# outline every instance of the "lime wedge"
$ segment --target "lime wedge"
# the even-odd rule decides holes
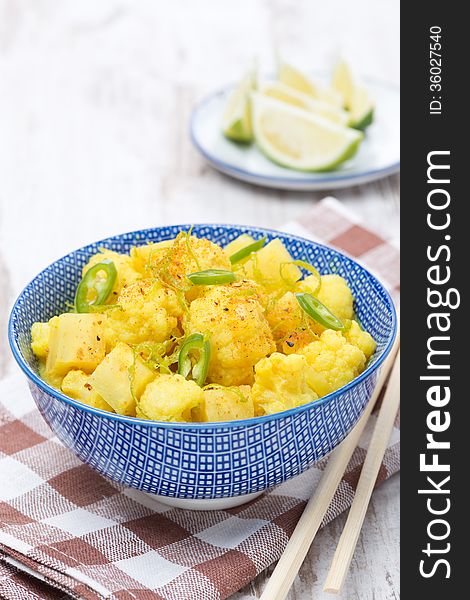
[[[354,128],[362,130],[372,123],[374,111],[374,103],[366,87],[354,75],[348,63],[344,60],[340,60],[333,71],[332,84],[333,89],[340,93],[343,99],[343,105],[350,113],[350,120],[349,125]]]
[[[256,78],[251,70],[231,93],[228,99],[222,119],[222,130],[224,135],[228,138],[235,141],[247,143],[253,141],[250,93],[256,87]]]
[[[290,168],[303,171],[327,171],[335,168],[356,153],[363,138],[363,134],[357,130],[335,124],[328,120],[315,114],[254,92],[252,93],[253,125],[255,139],[259,147],[266,156],[278,164]]]
[[[262,94],[286,103],[311,112],[341,125],[348,125],[350,118],[347,112],[323,101],[314,99],[306,94],[298,91],[294,88],[277,81],[267,82],[261,85],[259,90]]]
[[[278,69],[278,78],[280,82],[296,90],[313,98],[335,106],[341,109],[342,103],[342,97],[337,91],[313,81],[303,73],[297,69],[286,63],[280,61]]]
[[[374,114],[374,103],[367,89],[361,85],[357,85],[352,96],[350,107],[350,126],[359,130],[364,130],[373,122]]]
[[[332,77],[332,88],[341,94],[343,107],[349,111],[355,87],[355,83],[353,75],[348,63],[342,59],[337,62],[337,63],[334,69]]]

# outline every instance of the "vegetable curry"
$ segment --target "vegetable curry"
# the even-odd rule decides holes
[[[243,234],[223,248],[207,239],[194,237],[190,232],[181,232],[175,239],[132,248],[128,255],[104,249],[92,256],[83,269],[82,278],[77,288],[73,310],[32,326],[32,348],[39,361],[41,376],[50,384],[72,398],[99,409],[139,418],[163,421],[207,422],[235,420],[274,413],[314,401],[348,383],[363,371],[377,344],[354,318],[352,294],[345,280],[336,274],[320,275],[312,264],[292,258],[280,239],[253,238]]]

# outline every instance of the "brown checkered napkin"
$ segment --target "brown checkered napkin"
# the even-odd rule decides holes
[[[124,488],[105,479],[83,464],[55,438],[35,408],[22,375],[16,373],[0,383],[0,438],[0,597],[25,600],[30,599],[55,600],[64,597],[64,591],[76,598],[207,600],[225,598],[246,584],[280,556],[325,465],[324,460],[301,475],[277,487],[248,505],[226,511],[194,512],[170,508],[137,491]],[[399,249],[357,223],[334,199],[327,199],[314,207],[301,221],[288,228],[293,232],[337,246],[366,264],[385,281],[397,296]],[[351,503],[375,418],[373,414],[325,518],[325,524],[347,508]],[[378,479],[379,483],[399,470],[399,426],[397,421]]]

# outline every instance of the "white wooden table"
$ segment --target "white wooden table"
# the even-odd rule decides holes
[[[193,104],[206,93],[237,78],[254,55],[258,55],[266,69],[272,69],[274,48],[280,49],[296,63],[310,69],[324,69],[340,50],[366,75],[398,83],[399,1],[333,0],[327,3],[308,0],[238,0],[234,2],[179,0],[0,0],[0,323],[2,339],[0,347],[0,378],[12,366],[4,336],[9,306],[23,285],[42,267],[68,251],[96,239],[127,230],[177,222],[225,221],[277,227],[300,215],[325,194],[282,192],[251,187],[228,179],[209,168],[191,147],[188,135],[188,119]],[[398,597],[399,514],[398,509],[399,479],[395,476],[375,492],[342,598],[386,600]],[[374,227],[398,235],[399,177],[395,176],[370,185],[338,191],[335,195]],[[344,520],[341,516],[318,535],[288,599],[304,600],[327,597],[320,590]],[[258,598],[268,575],[264,574],[235,597],[239,600]]]

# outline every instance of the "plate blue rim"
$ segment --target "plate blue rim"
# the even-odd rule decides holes
[[[392,310],[392,334],[381,356],[358,376],[346,385],[331,393],[317,400],[281,412],[235,421],[199,423],[153,421],[112,413],[91,407],[65,395],[42,380],[28,365],[21,352],[13,331],[13,317],[25,290],[32,284],[35,279],[46,272],[53,264],[78,251],[84,249],[89,245],[73,250],[50,264],[37,274],[22,290],[16,299],[9,316],[8,327],[8,339],[11,350],[15,359],[22,370],[31,381],[44,392],[65,403],[81,410],[116,421],[132,425],[139,425],[147,427],[159,427],[175,429],[222,429],[249,426],[298,414],[329,402],[339,395],[347,391],[367,377],[381,366],[391,349],[397,333],[397,317],[394,303],[388,291],[376,276],[360,264],[363,270],[380,284],[388,300]],[[193,225],[224,228],[241,228],[245,231],[256,233],[264,233],[274,236],[286,236],[299,241],[311,243],[330,250],[329,246],[295,235],[266,228],[236,224],[212,223],[192,224],[178,224],[173,226],[186,230]],[[131,231],[112,236],[93,242],[88,245],[104,244],[126,235],[139,234],[161,228],[157,227]],[[355,260],[334,248],[334,251],[349,260]]]
[[[194,131],[194,124],[199,111],[203,108],[217,96],[223,95],[233,88],[233,84],[219,89],[206,96],[196,105],[191,114],[189,126],[189,130],[190,138],[194,146],[206,160],[220,170],[228,174],[234,174],[250,180],[255,184],[255,180],[260,183],[265,182],[272,184],[284,184],[301,187],[311,185],[328,185],[334,183],[361,180],[365,178],[370,181],[391,175],[400,170],[400,160],[386,167],[364,171],[355,174],[343,175],[338,174],[330,177],[322,177],[314,176],[307,178],[268,176],[260,175],[248,170],[240,168],[221,160],[214,155],[208,152],[202,147],[197,138]],[[399,92],[399,87],[392,84],[368,78],[365,80],[379,86]],[[286,171],[292,172],[292,170],[286,169]]]

